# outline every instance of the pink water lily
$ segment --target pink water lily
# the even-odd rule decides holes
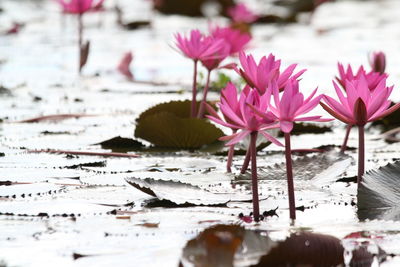
[[[189,58],[193,60],[194,64],[193,83],[192,88],[191,117],[196,117],[196,107],[197,85],[197,66],[199,60],[205,60],[213,58],[218,51],[224,46],[226,45],[224,40],[220,39],[216,39],[203,36],[199,30],[192,30],[188,38],[183,36],[179,33],[175,35],[176,43],[177,48],[182,52],[184,56]]]
[[[259,16],[253,12],[243,3],[239,3],[232,7],[227,10],[227,15],[231,18],[233,22],[238,23],[248,23],[248,24],[252,23],[257,20]]]
[[[352,81],[360,79],[362,75],[366,79],[368,86],[369,89],[373,91],[377,86],[381,80],[385,79],[389,76],[388,75],[384,73],[375,72],[375,71],[366,72],[363,66],[360,66],[358,70],[355,72],[349,64],[345,70],[344,66],[340,63],[338,63],[338,67],[339,75],[336,79],[342,87],[346,90],[346,81]]]
[[[390,107],[391,102],[388,99],[393,90],[393,86],[386,86],[386,78],[381,80],[377,87],[372,91],[369,89],[367,80],[365,76],[361,76],[360,80],[346,81],[346,90],[347,98],[337,84],[333,82],[339,101],[336,100],[328,96],[324,96],[325,103],[321,103],[322,107],[335,118],[349,125],[357,125],[359,130],[359,146],[358,169],[358,175],[357,182],[361,183],[364,172],[364,160],[365,156],[364,147],[364,127],[366,123],[378,120],[390,114],[400,108],[400,103]]]
[[[272,82],[268,88],[266,94],[273,94],[274,105],[270,104],[267,112],[254,106],[251,106],[257,114],[268,119],[271,115],[267,113],[271,112],[276,117],[280,124],[280,129],[284,132],[285,142],[285,153],[287,173],[290,218],[294,220],[296,216],[294,188],[291,152],[290,132],[292,131],[295,122],[302,121],[310,121],[325,122],[333,120],[331,119],[320,118],[322,116],[302,116],[309,112],[317,106],[323,96],[322,95],[316,96],[317,90],[316,88],[305,100],[303,95],[299,90],[299,82],[295,79],[290,79],[287,83],[280,98],[279,88],[276,82]]]
[[[338,63],[339,77],[336,77],[336,79],[344,90],[346,91],[346,81],[352,81],[361,79],[363,76],[366,80],[368,85],[369,90],[374,91],[377,86],[382,80],[387,78],[389,76],[385,73],[377,72],[373,70],[367,73],[362,65],[355,73],[350,65],[348,65],[346,70],[342,64]],[[341,153],[344,153],[347,147],[347,142],[353,125],[349,124],[346,129],[346,131],[343,143],[341,147]]]
[[[55,0],[60,4],[62,8],[64,13],[77,15],[78,23],[78,44],[79,52],[78,69],[81,74],[82,69],[86,63],[89,55],[90,47],[90,41],[83,42],[83,14],[91,10],[96,9],[103,4],[104,0],[96,0],[98,1],[90,0]]]
[[[242,77],[247,83],[251,87],[257,89],[260,94],[264,94],[267,88],[272,81],[276,81],[277,84],[280,89],[283,89],[289,79],[298,79],[306,70],[302,70],[293,75],[293,73],[297,65],[298,64],[292,64],[282,72],[280,71],[281,61],[279,60],[275,60],[275,56],[271,54],[267,57],[262,57],[258,64],[257,64],[252,55],[246,55],[243,51],[239,55],[240,62],[242,68],[236,68],[236,70]]]
[[[215,38],[224,39],[229,45],[229,55],[233,55],[243,50],[247,44],[251,41],[252,38],[250,34],[241,32],[240,30],[231,28],[232,27],[219,27],[217,26],[210,29],[211,35],[211,36]]]
[[[376,52],[373,52],[370,57],[369,60],[370,65],[373,71],[376,72],[383,74],[385,73],[386,63],[386,57],[384,53],[380,51]]]
[[[229,141],[226,145],[233,149],[234,145],[250,135],[250,142],[248,150],[251,161],[252,182],[253,204],[253,213],[255,221],[259,221],[259,207],[258,188],[256,154],[256,141],[259,133],[268,140],[278,145],[283,146],[280,142],[270,135],[266,130],[279,127],[273,114],[266,112],[262,117],[254,111],[252,107],[262,110],[268,110],[268,105],[271,95],[267,93],[261,96],[256,90],[251,90],[247,85],[239,95],[235,86],[230,82],[223,91],[220,101],[218,105],[225,119],[222,119],[212,107],[207,106],[210,114],[207,118],[219,124],[233,129],[233,134],[221,138],[220,140]]]
[[[187,57],[194,60],[203,60],[212,57],[220,48],[223,44],[223,39],[216,42],[209,38],[205,36],[198,30],[192,30],[189,37],[185,37],[180,34],[179,33],[175,35],[176,43],[177,48]]]
[[[103,4],[104,0],[99,0],[95,1],[91,0],[57,0],[58,3],[62,6],[63,10],[63,12],[73,14],[82,14]]]

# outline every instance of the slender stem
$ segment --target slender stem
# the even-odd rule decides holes
[[[250,152],[251,156],[251,162],[252,182],[252,186],[253,206],[253,216],[255,221],[258,222],[259,220],[260,215],[259,210],[259,206],[258,185],[257,168],[256,155],[257,153],[256,148],[256,144],[257,136],[258,132],[252,132],[251,135],[251,139],[249,147]]]
[[[81,73],[81,64],[82,52],[83,34],[83,22],[82,15],[80,12],[77,17],[78,17],[78,44],[79,56],[78,65],[79,73]]]
[[[364,175],[365,167],[365,149],[364,130],[364,126],[358,126],[359,135],[358,160],[358,171],[357,182],[359,186],[362,181],[362,176]]]
[[[245,174],[248,168],[250,161],[250,150],[247,150],[244,161],[242,166],[241,171],[240,173],[243,174]]]
[[[295,220],[296,218],[295,202],[294,191],[293,172],[292,167],[291,148],[290,137],[290,133],[284,133],[285,141],[285,155],[286,159],[287,175],[288,191],[289,205],[290,219]]]
[[[349,124],[348,126],[347,124],[345,136],[343,143],[341,147],[340,153],[343,154],[347,148],[347,144],[349,136],[350,133],[353,126],[354,125]]]
[[[233,145],[232,144],[229,148],[227,162],[227,172],[230,173],[231,173],[231,168],[234,155],[234,150],[235,146]],[[233,129],[232,131],[234,135],[235,134],[237,130]]]
[[[207,100],[207,96],[209,87],[211,71],[209,70],[207,74],[207,78],[205,86],[203,92],[203,99],[200,105],[199,112],[198,110],[197,118],[202,118],[204,115],[205,104]]]
[[[197,86],[197,66],[198,61],[196,60],[194,60],[194,71],[193,78],[192,95],[191,112],[191,117],[195,117],[196,115],[196,106]]]
[[[234,145],[231,145],[229,148],[227,162],[227,172],[230,173],[232,172],[231,169],[234,153]]]

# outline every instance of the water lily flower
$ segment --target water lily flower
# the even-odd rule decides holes
[[[383,74],[385,73],[386,63],[386,57],[384,53],[380,51],[376,52],[373,52],[369,59],[369,62],[371,67],[374,72],[377,72]]]
[[[210,29],[211,35],[213,37],[218,39],[223,39],[228,43],[230,48],[229,51],[229,55],[233,55],[239,52],[243,51],[244,47],[250,42],[252,38],[250,34],[241,32],[240,30],[231,28],[229,27],[217,27],[219,26]]]
[[[90,10],[102,6],[104,0],[92,1],[94,0],[57,0],[58,3],[62,6],[63,10],[63,12],[71,14],[81,14],[85,13]]]
[[[232,7],[227,10],[227,13],[234,23],[243,23],[250,24],[257,20],[259,16],[253,12],[243,3],[239,3]]]
[[[221,48],[221,46],[224,46],[224,40],[220,39],[213,40],[202,35],[199,30],[192,30],[190,33],[190,37],[185,37],[180,34],[179,33],[175,35],[176,43],[177,48],[182,52],[184,56],[193,60],[194,64],[193,84],[192,89],[191,117],[196,117],[196,103],[197,89],[196,85],[197,81],[197,64],[199,60],[204,60],[212,58]]]
[[[62,8],[64,13],[71,14],[76,14],[78,19],[78,35],[79,57],[79,73],[81,73],[82,68],[86,63],[88,58],[90,45],[89,41],[83,44],[83,20],[82,18],[83,14],[99,6],[101,6],[104,0],[92,1],[94,0],[55,0],[60,4]]]
[[[347,80],[345,85],[347,98],[335,82],[333,84],[340,102],[330,97],[325,95],[323,99],[325,103],[321,102],[322,107],[335,118],[349,125],[357,125],[359,132],[359,146],[358,169],[358,175],[357,179],[359,185],[362,180],[362,177],[364,173],[364,160],[365,156],[364,147],[364,127],[366,123],[378,120],[390,114],[399,108],[400,108],[400,103],[390,107],[391,101],[388,100],[394,86],[386,87],[386,78],[381,80],[377,87],[372,91],[369,89],[367,80],[365,76],[361,76],[360,79],[351,81]]]
[[[270,95],[272,93],[274,101],[274,105],[270,104],[267,111],[261,110],[254,106],[251,106],[256,113],[265,118],[270,118],[270,112],[276,117],[279,122],[281,131],[284,133],[285,143],[285,151],[287,174],[288,189],[290,218],[294,220],[296,218],[293,176],[291,153],[291,149],[290,134],[293,128],[295,122],[302,121],[308,121],[325,122],[333,120],[331,119],[320,118],[322,116],[302,116],[314,109],[319,103],[323,95],[316,96],[317,90],[316,88],[305,100],[303,95],[299,90],[299,82],[295,79],[290,79],[287,83],[280,98],[279,88],[276,82],[272,82],[267,91]]]
[[[230,52],[230,44],[223,39],[214,38],[210,37],[206,37],[207,41],[211,43],[216,42],[221,43],[221,47],[220,45],[219,48],[212,56],[205,58],[201,60],[202,65],[207,69],[207,75],[206,82],[205,86],[203,90],[203,98],[200,104],[199,110],[197,114],[197,118],[203,118],[205,109],[205,104],[207,100],[207,97],[209,86],[210,81],[211,73],[213,70],[218,68],[223,60],[229,56]]]
[[[224,90],[218,105],[225,119],[222,119],[213,108],[207,105],[210,115],[206,116],[211,120],[223,126],[231,128],[234,133],[230,135],[220,138],[224,141],[229,141],[226,145],[231,147],[250,135],[250,142],[248,150],[250,151],[252,176],[253,210],[254,219],[258,221],[259,217],[258,180],[257,181],[256,144],[257,136],[260,134],[269,141],[277,145],[284,146],[266,131],[267,130],[279,127],[275,117],[271,112],[265,112],[262,117],[252,109],[263,110],[268,110],[268,104],[270,100],[271,94],[267,93],[261,96],[256,90],[251,90],[247,85],[239,95],[235,86],[230,82]]]
[[[360,79],[361,77],[365,77],[368,85],[369,90],[374,91],[377,86],[382,80],[387,78],[389,76],[385,73],[376,72],[373,70],[367,73],[362,65],[355,73],[350,65],[348,65],[346,70],[341,63],[338,63],[339,77],[336,77],[336,79],[344,90],[346,91],[346,81],[352,81]],[[347,146],[348,139],[353,125],[349,124],[347,125],[344,140],[340,151],[342,154],[346,150]]]
[[[239,57],[242,68],[236,68],[236,72],[238,72],[250,87],[255,88],[260,94],[264,94],[266,90],[269,85],[273,80],[277,81],[278,87],[282,90],[290,78],[297,79],[306,71],[302,70],[293,75],[294,70],[298,64],[292,64],[282,72],[280,72],[281,60],[275,60],[275,56],[271,54],[267,57],[263,56],[257,65],[252,55],[247,55],[243,52],[240,52]]]
[[[128,80],[133,81],[134,79],[134,77],[130,69],[130,65],[133,59],[133,57],[132,52],[127,52],[123,57],[120,62],[117,68],[118,71],[126,77],[127,77]]]
[[[367,82],[368,86],[368,88],[372,91],[374,90],[381,80],[386,78],[389,76],[385,73],[376,72],[374,71],[366,72],[363,66],[360,66],[356,73],[349,64],[345,70],[344,66],[340,63],[338,63],[338,65],[339,77],[336,77],[336,79],[343,88],[345,91],[346,89],[346,80],[353,81],[361,78],[361,76],[364,76]]]

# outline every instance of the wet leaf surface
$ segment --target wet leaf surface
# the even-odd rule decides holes
[[[358,215],[360,220],[371,219],[394,220],[400,220],[400,190],[398,186],[400,182],[400,161],[396,161],[396,162],[372,171],[368,172],[364,175],[363,180],[359,187],[357,196],[358,202]]]

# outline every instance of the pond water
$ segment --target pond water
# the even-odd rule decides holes
[[[149,107],[165,101],[190,99],[192,64],[173,49],[173,33],[187,31],[195,27],[207,31],[209,20],[226,26],[228,20],[218,17],[205,19],[162,15],[151,11],[150,1],[133,0],[105,1],[106,12],[85,15],[85,38],[91,41],[91,54],[81,77],[77,74],[76,22],[73,16],[63,16],[54,1],[29,1],[1,0],[0,32],[4,32],[16,21],[25,23],[19,34],[0,36],[0,198],[0,266],[178,266],[184,245],[206,228],[216,224],[241,224],[247,228],[267,231],[272,240],[282,240],[291,233],[302,230],[331,235],[341,239],[353,233],[365,231],[368,241],[391,255],[381,266],[400,266],[400,252],[400,222],[389,220],[360,220],[357,216],[357,187],[355,183],[335,182],[339,178],[356,176],[356,151],[350,150],[345,157],[338,157],[337,150],[327,153],[295,156],[295,182],[297,206],[304,206],[294,224],[290,223],[284,174],[284,156],[282,148],[272,145],[259,152],[260,195],[262,212],[277,208],[277,216],[268,217],[259,223],[245,223],[239,217],[239,213],[250,214],[252,207],[250,185],[249,178],[238,175],[244,156],[235,156],[233,175],[225,174],[225,157],[206,152],[130,151],[138,156],[130,158],[44,153],[37,150],[56,150],[106,152],[98,143],[117,136],[132,138],[137,116]],[[367,64],[367,53],[378,50],[385,51],[388,61],[389,83],[400,84],[400,33],[399,0],[376,1],[341,1],[321,5],[313,15],[303,14],[299,23],[286,25],[258,24],[252,27],[253,39],[248,50],[257,58],[272,52],[287,65],[294,63],[307,70],[301,83],[302,89],[309,92],[318,86],[320,93],[333,94],[332,79],[337,72],[337,61],[354,65]],[[386,144],[377,128],[369,128],[366,137],[366,170],[376,169],[399,158],[400,144]],[[293,135],[292,144],[294,149],[315,148],[324,145],[340,145],[345,132],[343,124],[333,121],[331,133]],[[149,179],[157,195],[176,203],[221,204],[221,193],[229,203],[221,207],[201,206],[172,206],[155,202],[155,198],[128,184],[126,179]],[[130,31],[118,27],[113,9],[116,1],[123,8],[125,21],[151,20],[151,27]],[[132,71],[139,82],[129,82],[116,71],[116,66],[126,51],[133,51]],[[19,121],[54,114],[89,114],[62,120],[25,123]],[[249,1],[250,7],[268,10],[268,1]],[[350,136],[349,147],[357,147],[357,134],[355,129]],[[399,102],[400,92],[397,85],[391,99]],[[354,244],[344,239],[343,244],[350,252]],[[209,99],[218,100],[218,93],[212,92]],[[164,185],[154,181],[170,181]],[[228,75],[236,78],[234,73],[226,71]]]

